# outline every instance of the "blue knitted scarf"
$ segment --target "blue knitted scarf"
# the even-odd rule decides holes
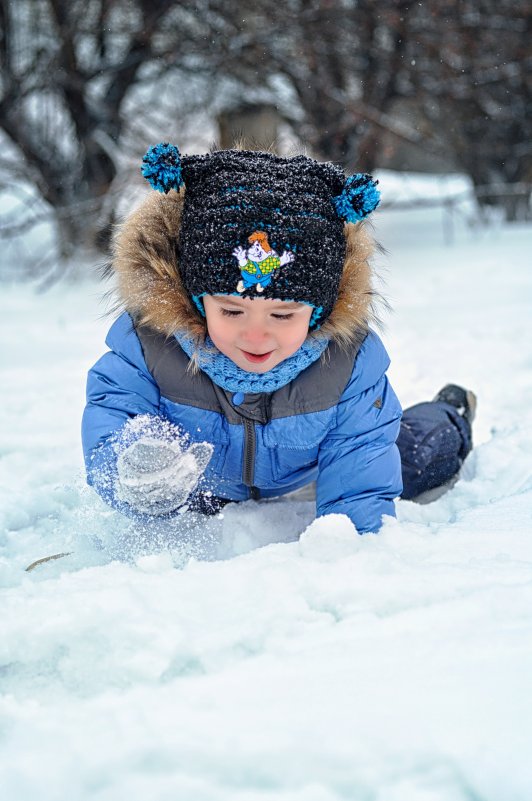
[[[204,345],[198,346],[192,337],[182,332],[176,332],[175,337],[184,351],[190,358],[195,354],[200,369],[206,373],[214,383],[226,390],[232,392],[254,393],[273,392],[287,384],[306,368],[319,358],[329,343],[328,339],[308,337],[295,353],[267,372],[262,374],[247,371],[240,368],[231,360],[217,349],[211,339],[207,337]]]

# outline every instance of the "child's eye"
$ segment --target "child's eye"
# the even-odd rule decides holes
[[[293,313],[281,314],[272,313],[272,317],[276,319],[283,320],[288,320],[292,318],[293,317]]]
[[[242,312],[238,310],[231,310],[223,308],[221,309],[222,315],[232,317],[242,314]]]

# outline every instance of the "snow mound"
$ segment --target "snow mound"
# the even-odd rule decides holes
[[[309,801],[528,801],[532,795],[529,752],[532,739],[532,459],[532,350],[530,230],[522,228],[469,229],[457,220],[453,247],[443,246],[438,211],[410,213],[408,228],[399,213],[376,213],[376,225],[394,261],[388,267],[388,293],[396,310],[386,343],[392,357],[391,380],[405,405],[429,398],[448,380],[470,386],[479,396],[474,449],[453,489],[429,505],[398,502],[398,519],[387,519],[380,535],[359,537],[347,517],[314,518],[312,502],[285,500],[230,505],[209,521],[189,513],[173,524],[136,525],[111,511],[84,485],[79,438],[86,369],[101,354],[107,321],[99,319],[96,285],[59,286],[42,296],[23,286],[2,289],[0,324],[2,339],[0,429],[0,787],[8,801],[96,800]],[[24,572],[34,559],[60,553],[70,554]]]

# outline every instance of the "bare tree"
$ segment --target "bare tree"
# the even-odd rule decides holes
[[[295,132],[318,156],[348,165],[357,162],[362,169],[374,167],[379,141],[378,131],[394,129],[397,136],[418,138],[414,132],[393,123],[386,113],[392,102],[399,94],[397,79],[403,45],[401,8],[408,6],[404,0],[357,0],[290,0],[281,6],[274,0],[264,0],[259,4],[244,0],[238,4],[208,3],[212,12],[218,4],[217,13],[211,16],[209,59],[214,73],[234,78],[249,98],[259,95],[262,101],[274,103]]]
[[[21,156],[9,162],[11,171],[27,178],[37,189],[41,197],[54,211],[59,229],[62,253],[66,258],[80,245],[94,246],[96,231],[109,223],[112,211],[106,203],[106,196],[118,170],[120,137],[127,122],[124,105],[131,87],[141,79],[153,82],[182,59],[178,44],[188,39],[175,33],[188,22],[185,17],[175,15],[176,4],[169,0],[17,0],[0,0],[0,60],[2,71],[0,87],[0,127]]]
[[[439,130],[453,152],[457,167],[472,179],[479,201],[503,204],[508,219],[527,218],[530,214],[529,200],[532,177],[532,85],[530,78],[532,63],[532,8],[529,3],[516,0],[442,0],[413,6],[408,22],[408,42],[404,55],[410,66],[405,77],[406,91],[415,97],[426,118]],[[518,185],[517,191],[505,189],[505,185]]]
[[[509,219],[528,216],[531,173],[531,75],[532,7],[524,0],[427,0],[416,4],[406,0],[290,0],[281,7],[275,0],[265,0],[259,4],[240,2],[238,12],[220,11],[221,35],[211,57],[216,60],[217,70],[235,77],[242,85],[254,91],[258,82],[267,89],[296,134],[319,156],[367,171],[379,165],[385,134],[404,141],[432,156],[452,156],[455,168],[470,175],[481,202],[503,202]],[[398,100],[407,100],[415,112],[410,121],[394,119],[393,110]],[[516,192],[503,187],[521,182],[524,186]]]
[[[0,128],[11,143],[13,153],[0,163],[17,180],[23,177],[36,187],[43,202],[55,212],[65,258],[81,245],[94,245],[97,229],[107,230],[114,211],[108,197],[131,147],[141,153],[149,142],[173,120],[177,141],[184,120],[194,111],[211,119],[236,101],[273,106],[316,156],[368,172],[378,166],[385,133],[434,155],[445,147],[453,153],[456,167],[470,175],[483,202],[496,202],[494,185],[524,181],[523,194],[507,205],[508,218],[527,215],[531,166],[530,66],[531,10],[526,0],[380,0],[265,0],[43,0],[0,0]],[[397,100],[406,98],[417,114],[406,122],[392,116]],[[165,110],[160,106],[163,81],[173,81],[172,99]]]

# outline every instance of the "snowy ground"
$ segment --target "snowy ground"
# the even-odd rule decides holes
[[[528,801],[532,796],[532,319],[531,227],[469,228],[462,217],[456,219],[453,245],[444,245],[440,211],[376,213],[375,224],[389,255],[381,262],[394,314],[386,316],[385,340],[393,360],[390,378],[405,405],[428,398],[448,380],[469,385],[480,397],[474,451],[454,489],[430,506],[398,503],[398,520],[389,520],[379,536],[359,537],[344,517],[312,521],[312,505],[304,502],[276,502],[228,507],[223,518],[202,527],[194,519],[150,539],[104,507],[83,482],[79,434],[86,370],[100,354],[108,321],[100,319],[99,285],[59,286],[40,296],[27,286],[1,288],[0,527],[0,788],[5,801],[147,801],[508,801]],[[450,184],[401,179],[403,191],[444,191]],[[73,555],[26,573],[24,567],[41,556],[68,551]],[[396,188],[393,176],[383,176],[383,190]]]

